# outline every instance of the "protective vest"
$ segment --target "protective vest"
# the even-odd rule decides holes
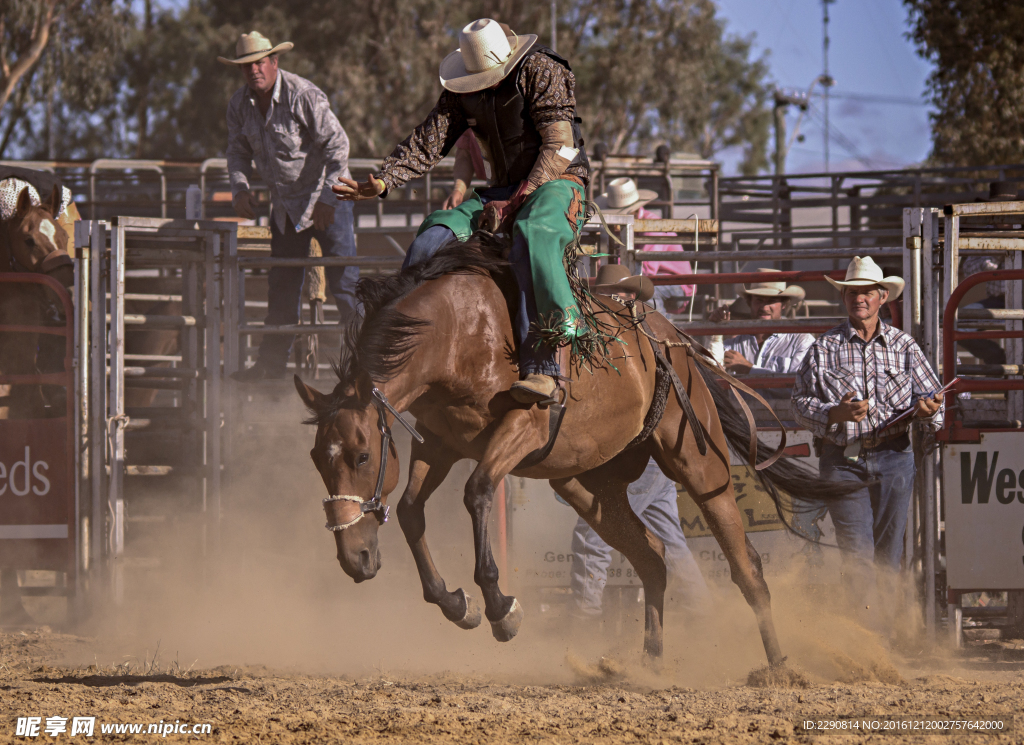
[[[542,139],[530,116],[526,103],[517,83],[522,64],[534,54],[545,54],[571,71],[569,63],[550,49],[535,45],[496,88],[459,96],[463,112],[473,132],[488,147],[492,160],[492,186],[511,186],[527,179],[539,155]],[[573,146],[580,151],[570,165],[583,165],[589,173],[589,164],[580,127],[581,119],[575,115],[572,124]]]

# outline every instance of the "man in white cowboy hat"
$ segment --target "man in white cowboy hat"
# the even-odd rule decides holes
[[[636,219],[659,219],[658,214],[646,209],[646,205],[659,197],[656,191],[638,188],[634,180],[627,177],[620,177],[609,182],[607,186],[608,190],[593,200],[604,214],[633,214]],[[684,312],[692,299],[694,292],[694,285],[657,285],[654,292],[654,303],[656,310],[665,313],[679,313]],[[649,261],[643,263],[643,273],[649,277],[660,276],[682,276],[692,274],[693,270],[689,261]],[[644,246],[644,251],[680,251],[679,245],[657,244]],[[647,235],[675,235],[671,233],[660,233],[655,232]]]
[[[640,478],[628,487],[628,500],[633,511],[650,530],[664,542],[670,597],[691,615],[700,616],[710,611],[710,594],[700,570],[687,544],[679,516],[676,484],[666,477],[652,457]],[[613,551],[583,519],[579,518],[573,532],[572,545],[573,558],[570,583],[576,617],[587,622],[599,619],[602,613],[603,595]],[[648,277],[632,275],[624,265],[608,264],[600,267],[595,282],[595,290],[623,303],[635,300],[646,303],[654,295],[654,286]]]
[[[384,160],[380,173],[361,184],[343,176],[333,189],[343,201],[381,197],[410,180],[424,174],[449,153],[466,130],[472,130],[491,169],[490,188],[460,195],[459,204],[434,212],[423,222],[406,258],[406,267],[424,262],[446,243],[467,239],[478,228],[511,234],[513,241],[509,257],[519,288],[519,311],[514,324],[518,342],[520,379],[509,393],[523,404],[543,403],[554,395],[559,367],[554,350],[587,332],[563,267],[563,254],[582,224],[589,171],[574,95],[575,80],[567,61],[537,43],[537,36],[508,33],[493,19],[479,19],[461,29],[459,49],[442,60],[439,75],[444,92],[424,122]]]
[[[736,375],[755,375],[791,374],[796,372],[815,338],[807,333],[771,333],[767,329],[765,333],[737,335],[725,340],[724,366]],[[788,285],[783,281],[772,281],[766,276],[765,280],[744,287],[743,291],[751,310],[751,320],[775,322],[780,320],[792,304],[802,301],[806,293],[799,285]],[[717,322],[731,320],[731,313],[722,307],[711,313],[710,320]],[[778,269],[763,268],[757,270],[766,274],[778,272]]]
[[[827,502],[812,500],[794,506],[796,528],[814,539],[820,535],[814,523],[828,510],[836,529],[836,536],[850,579],[851,596],[860,605],[872,606],[876,590],[873,581],[875,565],[895,571],[900,569],[908,511],[914,484],[914,455],[909,436],[910,418],[889,426],[890,419],[907,410],[933,428],[940,427],[942,414],[941,384],[913,337],[883,322],[879,317],[880,307],[897,298],[905,286],[901,277],[886,276],[871,258],[854,257],[843,281],[827,280],[841,291],[849,320],[819,337],[812,345],[799,370],[793,393],[793,408],[796,421],[814,434],[820,449],[820,473],[823,478],[861,482],[865,487],[847,497]]]
[[[241,218],[255,219],[255,204],[250,188],[253,160],[271,192],[273,208],[271,216],[271,257],[307,258],[312,238],[319,242],[323,256],[356,256],[352,204],[337,202],[330,188],[337,178],[350,175],[348,167],[349,142],[324,93],[309,81],[278,68],[278,54],[293,49],[292,42],[275,45],[257,31],[239,36],[235,58],[217,57],[221,63],[238,67],[246,83],[230,98],[227,111],[228,137],[227,158],[235,211]],[[293,325],[299,322],[304,271],[303,267],[273,267],[269,273],[267,325]],[[285,334],[264,334],[255,366],[232,375],[242,382],[283,377],[294,336]],[[359,276],[358,267],[326,267],[326,278],[344,325],[359,313],[354,290]]]

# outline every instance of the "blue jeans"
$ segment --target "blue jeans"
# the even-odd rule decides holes
[[[904,550],[904,536],[915,479],[915,459],[909,436],[902,436],[880,447],[862,451],[858,458],[851,462],[844,457],[844,448],[825,441],[818,467],[821,477],[832,480],[861,482],[876,481],[875,485],[864,487],[850,495],[835,500],[794,499],[794,528],[815,540],[822,536],[816,522],[828,512],[835,527],[837,544],[841,550],[844,572],[848,573],[848,589],[858,605],[876,606],[875,566],[883,567],[894,572],[899,571]]]
[[[631,507],[647,528],[664,542],[670,596],[676,595],[686,609],[696,613],[706,612],[711,599],[706,583],[687,545],[681,526],[678,510],[676,485],[663,474],[652,458],[641,477],[628,487],[628,498]],[[613,551],[581,517],[574,530],[572,542],[573,560],[571,568],[571,587],[577,611],[583,615],[596,616],[601,614],[603,592]]]
[[[356,253],[354,230],[353,207],[351,202],[337,202],[333,224],[323,231],[311,228],[297,233],[289,217],[284,234],[279,231],[275,221],[271,218],[271,256],[275,258],[307,258],[311,239],[316,238],[321,247],[323,256],[354,257]],[[293,325],[299,322],[301,311],[301,291],[307,269],[300,267],[274,267],[269,270],[268,313],[264,322],[269,325]],[[354,290],[359,278],[359,267],[327,267],[325,271],[328,288],[340,313],[340,322],[344,326],[360,312]],[[268,334],[263,336],[259,351],[259,364],[274,370],[283,370],[289,357],[295,335],[281,334]]]
[[[519,289],[517,316],[513,325],[519,350],[519,368],[522,375],[534,373],[556,376],[560,373],[554,350],[545,344],[540,344],[534,329],[539,326],[528,249],[524,238],[517,234],[510,251],[509,258]],[[423,263],[435,254],[440,248],[456,240],[455,234],[446,226],[436,225],[420,233],[409,247],[403,265],[403,270],[410,266]],[[481,201],[485,204],[490,201],[507,199],[514,192],[515,186],[487,190],[480,193]]]

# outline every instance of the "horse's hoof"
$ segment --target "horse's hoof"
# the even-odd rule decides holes
[[[507,642],[514,638],[517,634],[524,615],[523,609],[516,598],[513,598],[513,603],[510,609],[504,618],[495,622],[491,621],[492,633],[495,639],[500,642]]]
[[[472,595],[467,594],[461,587],[457,592],[461,595],[465,603],[466,611],[463,618],[454,622],[459,628],[468,630],[476,628],[481,624],[482,616],[481,610],[479,604]]]

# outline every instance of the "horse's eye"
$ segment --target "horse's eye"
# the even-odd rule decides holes
[[[35,243],[34,239],[30,236],[25,236],[24,238],[24,242],[27,246],[31,246],[30,247],[35,245]]]
[[[368,462],[369,458],[369,453],[361,453],[356,464],[360,466]]]

